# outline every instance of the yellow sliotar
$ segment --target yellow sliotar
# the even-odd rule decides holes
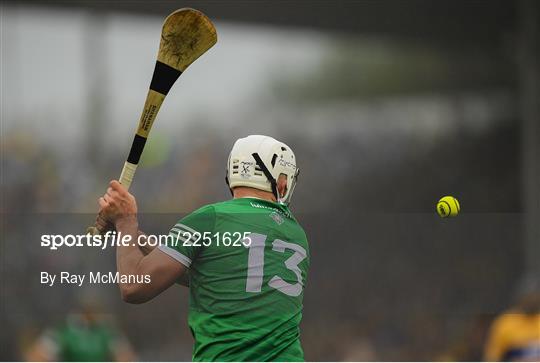
[[[436,209],[439,216],[443,218],[450,217],[454,217],[458,215],[460,211],[460,205],[457,199],[452,196],[444,196],[438,201]]]

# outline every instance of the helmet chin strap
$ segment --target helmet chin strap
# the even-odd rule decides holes
[[[230,154],[227,162],[227,166],[225,176],[225,180],[226,184],[229,188],[229,190],[232,196],[234,197],[234,193],[231,187],[230,188],[229,176],[228,178],[229,171],[229,167],[231,156]]]
[[[229,188],[229,190],[232,196],[234,197],[234,193],[231,187],[230,186],[228,177],[226,174],[225,179],[225,181],[227,185]]]
[[[277,184],[276,180],[272,175],[258,154],[259,153],[253,153],[252,156],[255,160],[257,164],[262,171],[264,173],[271,185],[272,192],[274,195],[277,201],[281,203],[281,199],[278,194],[277,188]]]

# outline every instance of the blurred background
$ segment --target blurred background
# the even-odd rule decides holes
[[[204,204],[230,198],[224,180],[226,158],[235,139],[251,134],[270,134],[294,148],[302,172],[291,207],[309,235],[312,264],[305,294],[302,339],[307,360],[482,360],[495,318],[539,293],[540,229],[540,9],[538,1],[430,1],[426,0],[336,1],[54,1],[6,0],[1,2],[1,267],[0,360],[29,360],[37,341],[46,345],[51,332],[71,314],[99,314],[116,333],[123,359],[162,360],[190,360],[192,340],[187,324],[187,290],[175,286],[144,306],[122,304],[116,286],[44,287],[39,282],[39,271],[114,271],[114,251],[74,249],[51,252],[39,246],[41,234],[82,233],[95,217],[98,199],[110,179],[117,178],[129,149],[152,74],[163,18],[174,9],[189,6],[203,11],[217,24],[218,44],[188,69],[167,97],[154,126],[131,191],[138,198],[142,229],[150,233],[164,233],[182,216]],[[462,203],[460,216],[441,220],[434,211],[437,200],[444,195],[453,195]]]

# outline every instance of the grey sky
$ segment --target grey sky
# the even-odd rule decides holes
[[[297,80],[304,71],[306,75],[323,60],[337,38],[330,35],[313,31],[217,23],[218,43],[206,54],[189,67],[169,94],[159,114],[154,133],[168,134],[193,122],[205,122],[218,129],[229,128],[256,117],[258,122],[243,128],[242,133],[274,132],[273,127],[324,138],[339,130],[368,138],[377,132],[410,134],[432,140],[456,125],[456,119],[465,118],[464,124],[481,129],[487,126],[487,120],[504,117],[496,106],[505,104],[498,101],[498,95],[476,97],[472,94],[460,97],[463,107],[455,108],[455,101],[435,94],[405,95],[373,102],[320,104],[308,106],[274,105],[267,87],[276,74],[294,74]],[[88,113],[92,106],[88,92],[92,81],[101,85],[100,93],[105,101],[103,119],[108,124],[104,144],[109,145],[120,139],[128,143],[130,130],[135,130],[150,81],[158,47],[162,18],[125,15],[108,15],[94,24],[87,12],[2,6],[1,28],[2,124],[4,132],[16,128],[29,132],[46,145],[63,146],[67,152],[85,140],[87,126],[96,116]],[[373,42],[358,38],[354,44],[368,57]],[[466,111],[463,116],[455,115],[457,111]]]

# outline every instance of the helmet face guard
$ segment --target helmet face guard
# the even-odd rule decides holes
[[[277,189],[277,182],[273,175],[268,169],[258,154],[259,153],[253,153],[252,155],[256,163],[271,184],[272,192],[278,202],[284,204],[288,205],[289,204],[296,185],[299,173],[299,168],[294,166],[295,170],[294,174],[291,176],[285,174],[287,177],[287,191],[284,197],[285,198],[281,198]],[[289,163],[289,166],[293,165]]]
[[[297,183],[300,170],[299,168],[296,168],[296,173],[292,176],[290,189],[287,194],[285,198],[282,200],[281,198],[277,198],[278,201],[288,206],[290,203]]]

